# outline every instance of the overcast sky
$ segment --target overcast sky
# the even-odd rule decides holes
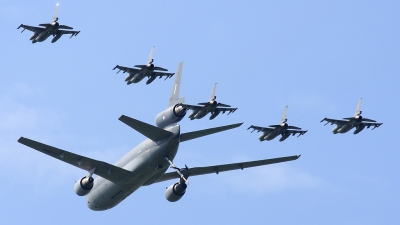
[[[400,220],[399,142],[400,62],[400,1],[199,1],[195,3],[186,1],[128,1],[124,2],[74,1],[59,2],[59,22],[82,32],[75,37],[63,36],[54,44],[50,39],[33,45],[29,39],[33,32],[15,29],[21,24],[32,25],[51,22],[56,1],[8,1],[0,0],[1,45],[0,90],[0,189],[2,194],[0,224],[50,223],[65,224],[111,223],[148,224],[175,223],[202,224],[397,224]],[[189,104],[208,101],[214,83],[218,83],[216,93],[218,101],[239,108],[234,114],[220,115],[215,119],[190,120],[186,118],[180,123],[182,133],[240,122],[245,123],[236,129],[182,143],[174,162],[178,166],[197,167],[302,154],[297,161],[211,175],[192,177],[185,196],[177,203],[169,203],[164,196],[165,188],[175,181],[169,181],[141,188],[114,208],[103,212],[94,212],[87,208],[84,198],[76,195],[73,190],[74,182],[88,173],[18,143],[21,136],[112,164],[146,138],[117,120],[123,114],[154,125],[154,117],[167,106],[173,80],[157,79],[149,85],[142,83],[127,85],[123,81],[126,75],[112,70],[117,65],[132,67],[138,64],[145,64],[152,46],[155,46],[154,64],[175,72],[179,62],[184,61],[181,94]],[[353,116],[359,99],[363,97],[362,116],[384,123],[376,130],[366,129],[360,133],[332,134],[333,126],[319,122],[325,117],[337,119]],[[299,138],[290,137],[285,141],[260,142],[257,134],[245,129],[252,125],[267,126],[279,123],[286,104],[289,124],[309,131]]]

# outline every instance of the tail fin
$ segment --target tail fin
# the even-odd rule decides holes
[[[172,133],[163,129],[154,126],[135,119],[129,117],[124,115],[123,115],[118,119],[127,125],[134,129],[148,138],[154,141],[157,141],[163,139],[172,135]]]
[[[281,123],[286,123],[287,119],[286,117],[287,109],[288,106],[285,106],[284,110],[281,120],[280,124]]]
[[[218,127],[202,130],[186,133],[181,134],[180,138],[180,142],[182,142],[205,136],[208,135],[224,131],[231,129],[236,128],[242,125],[244,123],[236,123],[238,124],[234,124],[225,126]]]
[[[58,19],[58,11],[59,3],[57,3],[56,6],[55,12],[54,13],[52,22],[56,22]]]
[[[210,99],[210,101],[214,101],[216,97],[215,95],[216,87],[217,83],[215,83],[213,89]]]
[[[177,71],[175,75],[174,82],[173,84],[171,93],[168,104],[168,107],[170,107],[176,104],[180,103],[184,103],[185,101],[184,97],[180,98],[179,97],[181,80],[183,63],[182,61],[178,66]]]
[[[360,99],[357,106],[355,113],[354,117],[355,116],[359,116],[360,115],[362,111],[360,110],[362,101],[362,98],[360,98]]]
[[[150,53],[147,63],[148,64],[154,63],[153,62],[153,54],[155,46],[153,46]]]

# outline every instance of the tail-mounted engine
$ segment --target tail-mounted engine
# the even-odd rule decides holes
[[[186,192],[187,184],[183,182],[178,182],[168,187],[165,192],[165,196],[168,201],[173,202],[180,200],[185,193]]]
[[[91,190],[93,188],[93,184],[94,180],[90,175],[90,177],[86,177],[86,176],[84,177],[75,183],[74,188],[75,193],[79,196],[84,196],[88,194]]]
[[[188,109],[186,108],[185,108],[179,104],[177,104],[175,105],[170,107],[157,115],[155,119],[156,125],[158,127],[163,128],[170,124],[175,123],[176,123],[182,120],[184,116],[185,116]]]

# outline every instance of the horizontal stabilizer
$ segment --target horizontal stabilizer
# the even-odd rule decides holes
[[[269,127],[278,128],[276,127],[281,127],[281,125],[270,125]]]
[[[218,165],[205,167],[183,168],[179,170],[186,178],[192,176],[202,175],[215,173],[218,174],[222,172],[228,171],[248,168],[267,165],[295,160],[296,160],[302,155],[296,155],[292,156],[284,157],[279,158],[267,159],[255,161],[243,162],[230,164]],[[173,179],[179,178],[179,174],[175,172],[170,172],[165,174],[157,180],[153,182],[156,183]],[[147,183],[144,185],[149,185],[151,183]]]
[[[289,126],[286,128],[290,129],[294,129],[301,130],[301,128],[294,126]]]
[[[231,106],[226,104],[220,103],[218,103],[217,106],[226,107],[231,107]]]
[[[154,70],[165,71],[169,71],[167,69],[160,67],[154,67]]]
[[[67,163],[87,171],[94,171],[94,175],[95,174],[115,183],[120,183],[127,179],[133,174],[131,172],[119,167],[100,161],[76,154],[60,149],[38,142],[27,138],[21,137],[18,142],[34,149],[45,154]]]
[[[374,120],[366,118],[362,118],[362,121],[369,122],[377,122]]]
[[[236,128],[242,125],[244,123],[238,123],[236,124],[235,124],[224,126],[213,128],[202,130],[191,132],[181,134],[180,138],[180,142],[182,142],[205,136],[208,135],[224,131],[231,129]]]
[[[349,118],[344,118],[342,119],[349,120],[353,120],[357,118],[351,117],[347,117]]]
[[[202,103],[198,103],[198,105],[206,105],[211,104],[209,102],[206,102]]]
[[[62,29],[74,29],[72,27],[64,25],[60,25],[59,28]]]
[[[136,65],[133,67],[141,68],[142,68],[142,69],[146,67],[146,65]]]
[[[50,23],[46,23],[44,24],[39,24],[39,26],[48,27],[52,25]]]
[[[165,130],[143,122],[129,117],[124,115],[123,115],[118,119],[127,125],[134,129],[148,138],[154,141],[157,141],[168,137],[172,135],[174,133]]]

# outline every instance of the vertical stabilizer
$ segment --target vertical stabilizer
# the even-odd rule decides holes
[[[354,117],[355,115],[355,117],[360,115],[361,113],[361,109],[360,111],[361,107],[362,99],[361,97],[360,99],[357,106],[355,113]]]
[[[52,22],[56,22],[58,19],[58,11],[59,3],[57,3],[56,6],[55,12],[54,13]]]
[[[155,46],[153,46],[150,53],[147,63],[148,64],[152,64],[153,62],[153,54]]]
[[[210,102],[215,100],[216,98],[215,94],[216,88],[217,83],[214,84],[214,85],[210,99]]]
[[[172,88],[171,94],[169,100],[168,107],[170,107],[176,104],[180,103],[184,103],[184,96],[183,98],[179,98],[180,87],[181,81],[182,72],[183,62],[182,62],[180,63],[179,64],[175,75],[174,82]]]
[[[285,106],[281,121],[280,123],[286,123],[287,119],[286,117],[287,109],[288,106]]]

